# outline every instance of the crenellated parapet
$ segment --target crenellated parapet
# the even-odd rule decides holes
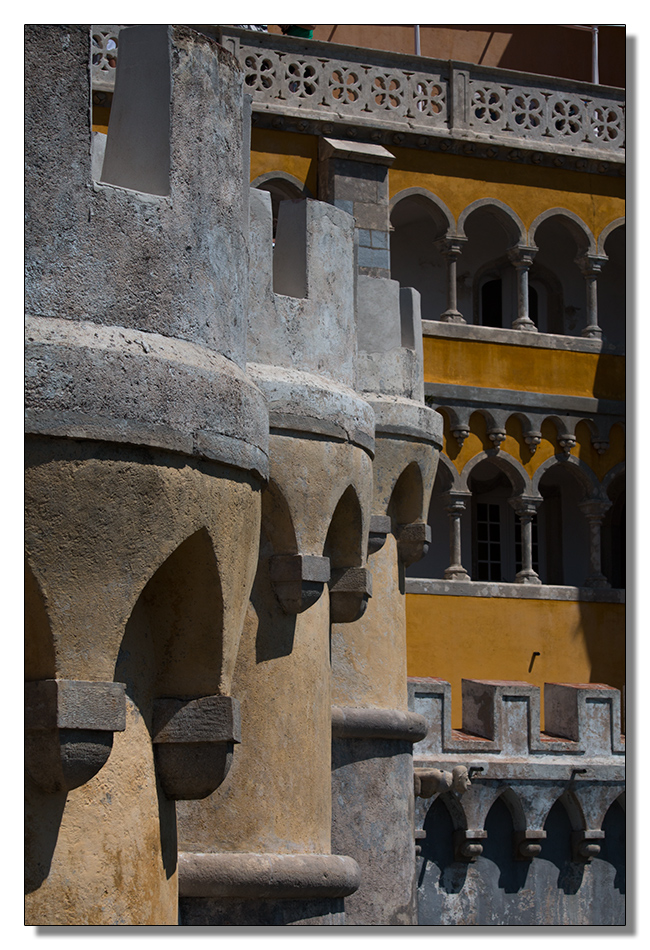
[[[410,709],[424,716],[429,726],[428,736],[414,747],[417,826],[422,827],[434,796],[444,795],[453,819],[456,860],[475,860],[483,851],[488,813],[499,797],[505,802],[513,821],[513,853],[518,860],[539,856],[549,813],[558,800],[565,807],[571,827],[571,847],[575,861],[588,861],[599,853],[603,822],[610,807],[625,790],[625,740],[621,733],[620,691],[602,684],[544,684],[544,729],[540,713],[540,689],[524,682],[463,680],[463,709],[462,730],[451,728],[451,688],[446,681],[428,678],[409,680]]]

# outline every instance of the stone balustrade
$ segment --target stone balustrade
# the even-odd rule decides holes
[[[623,89],[490,67],[341,45],[226,27],[204,27],[219,34],[220,41],[237,55],[244,69],[245,88],[253,98],[254,120],[281,128],[290,120],[292,130],[328,134],[345,126],[345,135],[368,137],[377,141],[472,154],[478,157],[503,158],[604,173],[621,173],[625,158],[625,102]],[[119,25],[92,26],[92,78],[94,90],[112,91],[119,46]]]

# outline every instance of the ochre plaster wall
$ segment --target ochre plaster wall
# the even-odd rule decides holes
[[[283,171],[292,175],[306,185],[313,196],[317,198],[317,174],[318,136],[259,129],[253,127],[251,131],[251,147],[250,168],[251,182],[261,174],[274,171]]]
[[[620,356],[528,347],[479,341],[424,337],[424,382],[430,382],[551,394],[558,394],[616,400],[625,400],[625,358]]]
[[[419,187],[426,189],[439,197],[457,219],[461,212],[474,201],[488,197],[499,199],[515,211],[527,228],[542,211],[557,207],[565,208],[579,215],[595,236],[610,222],[624,215],[625,179],[545,168],[537,166],[420,151],[391,145],[390,150],[396,157],[389,174],[390,199],[406,188]]]
[[[407,667],[409,676],[436,676],[452,684],[452,726],[461,728],[461,678],[522,680],[541,687],[546,682],[602,682],[620,689],[624,683],[625,643],[624,605],[607,603],[587,603],[558,601],[406,594],[407,631]],[[536,650],[538,654],[530,671],[532,655]]]
[[[428,190],[441,199],[457,219],[466,206],[479,199],[489,197],[503,201],[521,218],[525,227],[529,227],[539,213],[560,206],[576,213],[597,237],[606,225],[625,215],[625,181],[621,178],[598,176],[536,166],[421,151],[391,145],[390,150],[396,157],[389,173],[389,191],[391,199],[405,188],[419,187]],[[253,128],[251,140],[251,180],[268,171],[285,171],[307,185],[313,195],[317,197],[317,162],[318,136]]]

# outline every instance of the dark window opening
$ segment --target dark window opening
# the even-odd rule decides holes
[[[481,289],[481,321],[483,326],[498,328],[502,328],[502,280],[498,278],[486,282]]]

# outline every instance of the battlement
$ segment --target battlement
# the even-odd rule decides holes
[[[624,754],[624,738],[621,734],[621,698],[618,690],[603,684],[564,684],[548,683],[544,685],[545,720],[543,729],[540,714],[540,688],[521,681],[462,680],[462,730],[454,730],[451,725],[451,685],[444,680],[432,678],[408,678],[409,708],[425,717],[429,725],[428,736],[414,747],[416,759],[453,755],[490,755],[501,760],[527,757],[537,762],[550,757],[559,761],[565,756],[596,757],[606,756],[620,762]]]

